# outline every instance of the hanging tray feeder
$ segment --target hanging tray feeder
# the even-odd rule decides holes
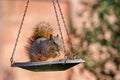
[[[80,59],[69,59],[67,58],[59,60],[52,61],[48,61],[44,62],[46,61],[40,62],[14,62],[13,56],[14,56],[18,41],[22,28],[22,27],[24,20],[27,10],[29,2],[29,0],[27,0],[27,2],[23,16],[20,26],[18,34],[16,40],[15,45],[13,50],[12,55],[10,59],[11,63],[11,67],[17,67],[32,71],[38,72],[43,71],[62,71],[72,67],[80,63],[86,62],[84,60]],[[60,33],[60,34],[62,37],[63,44],[64,48],[64,53],[66,54],[66,50],[64,44],[62,32],[60,25],[60,24],[57,11],[56,8],[54,0],[52,0],[55,12],[56,18],[57,20]],[[56,0],[58,7],[59,10],[64,24],[64,26],[66,30],[68,36],[68,40],[69,39],[72,50],[72,52],[74,52],[73,49],[71,40],[69,36],[68,31],[66,27],[65,21],[60,7],[59,2],[60,1]],[[68,56],[64,56],[66,57]]]

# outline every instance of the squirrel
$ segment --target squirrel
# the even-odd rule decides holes
[[[53,36],[52,31],[52,29],[49,24],[45,23],[42,23],[38,24],[34,30],[33,35],[30,39],[29,37],[29,42],[28,40],[29,46],[26,47],[27,49],[28,54],[31,61],[32,62],[46,61],[52,58],[54,58],[60,55],[61,43],[61,41],[58,34],[55,36]]]

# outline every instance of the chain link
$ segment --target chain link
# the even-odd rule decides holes
[[[65,56],[67,53],[67,51],[66,50],[64,41],[62,32],[59,19],[58,17],[58,13],[56,7],[55,2],[56,1],[52,0],[53,4],[56,17],[58,25],[58,26],[62,40],[64,50]]]
[[[65,47],[62,33],[60,25],[60,21],[59,20],[57,11],[56,7],[55,2],[56,1],[52,0],[54,7],[55,12],[57,20],[60,33],[61,37],[62,37],[62,41],[65,55],[64,57],[65,59],[65,63],[68,58],[67,52]],[[65,29],[66,30],[69,41],[71,48],[72,53],[74,53],[73,47],[69,33],[68,28],[67,30],[67,26],[65,22],[65,21],[61,8],[58,0],[56,0],[59,11],[64,25]]]
[[[30,0],[27,0],[27,1],[24,12],[23,17],[21,21],[20,27],[18,32],[17,36],[13,50],[10,60],[11,64],[12,65],[14,61],[14,58],[13,57],[15,53],[18,41],[19,41],[19,37],[21,32],[24,20],[24,18],[25,18],[28,7],[29,3]]]
[[[68,31],[67,26],[65,22],[65,21],[61,8],[58,0],[56,0],[60,13],[64,26],[67,33],[68,38],[71,48],[72,53],[74,53],[73,47],[69,33],[69,29]],[[66,55],[67,55],[67,54],[66,53]]]

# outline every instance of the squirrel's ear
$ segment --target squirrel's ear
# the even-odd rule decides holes
[[[57,36],[58,37],[59,37],[58,33]]]
[[[53,39],[53,35],[51,33],[50,35],[50,40],[52,40]]]

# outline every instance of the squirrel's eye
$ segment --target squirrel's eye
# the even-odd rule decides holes
[[[56,44],[54,41],[53,44]]]

